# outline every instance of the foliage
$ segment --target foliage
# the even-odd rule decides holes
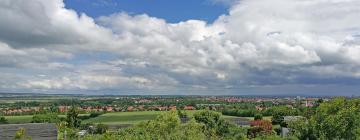
[[[207,110],[203,110],[205,111],[196,112],[194,115],[194,119],[199,123],[200,123],[204,124],[203,131],[207,137],[213,137],[227,135],[225,134],[229,133],[229,126],[230,124],[224,120],[220,118],[221,114],[219,113]]]
[[[202,132],[202,125],[199,124],[194,121],[190,121],[184,125],[180,124],[180,119],[175,111],[171,111],[171,112],[160,115],[154,120],[149,121],[141,123],[132,128],[125,129],[119,132],[119,136],[120,135],[122,139],[137,140],[143,139],[147,140],[151,139],[164,140],[180,140],[195,139],[193,138],[200,139],[198,140],[204,139],[204,134]]]
[[[310,123],[312,122],[315,133],[318,137],[326,139],[331,139],[335,138],[342,139],[355,139],[358,134],[360,127],[360,121],[359,108],[360,103],[358,99],[351,100],[347,100],[344,98],[336,98],[330,102],[322,103],[317,110],[315,115],[311,117]]]
[[[89,116],[90,118],[94,118],[99,116],[103,114],[102,112],[91,112]]]
[[[142,111],[138,112],[118,112],[108,113],[101,115],[97,117],[91,118],[83,121],[83,122],[88,123],[94,123],[113,124],[134,124],[138,123],[142,121],[152,120],[156,118],[157,115],[164,113],[165,112],[157,111]]]
[[[304,138],[315,139],[315,138],[320,139],[346,139],[350,140],[355,139],[359,137],[360,123],[360,117],[359,110],[360,100],[356,99],[348,100],[342,97],[341,97],[331,100],[333,101],[321,103],[317,109],[315,114],[308,119],[298,120],[295,122],[288,124],[292,131],[292,134],[300,139]]]
[[[290,121],[288,126],[291,130],[291,135],[297,137],[299,139],[308,139],[312,140],[317,138],[316,137],[314,133],[314,130],[311,125],[311,121],[310,123],[306,118],[301,118],[296,120]]]
[[[179,110],[178,109],[177,113],[180,118],[187,118],[188,116],[185,111]]]
[[[262,114],[255,114],[254,119],[255,120],[262,120],[263,117]]]
[[[109,128],[107,125],[103,124],[97,124],[96,127],[95,133],[98,134],[104,134]]]
[[[67,114],[66,118],[67,126],[71,128],[78,128],[80,126],[81,122],[80,117],[79,119],[78,113],[75,106],[72,106]]]
[[[33,139],[29,136],[26,136],[26,130],[24,128],[20,128],[20,130],[19,128],[15,134],[14,139],[15,140],[30,140]]]
[[[38,114],[33,116],[32,119],[32,123],[55,123],[59,122],[59,118],[57,114],[52,113],[50,114]]]
[[[4,116],[0,116],[0,124],[7,124],[8,122],[8,121]]]
[[[283,115],[276,113],[278,114],[274,114],[272,118],[272,124],[277,125],[275,124],[280,124],[282,126],[286,125],[285,124],[284,120],[284,116],[281,116]]]
[[[276,125],[277,124],[278,124],[283,127],[286,127],[287,125],[285,121],[284,123],[284,116],[295,116],[299,114],[299,110],[295,109],[292,109],[288,107],[284,106],[276,106],[278,107],[274,107],[270,110],[272,110],[272,124]]]
[[[255,121],[251,121],[250,124],[251,128],[249,129],[247,135],[248,133],[248,137],[253,138],[258,137],[256,136],[267,135],[271,135],[272,133],[272,125],[270,121],[266,120],[253,120]]]

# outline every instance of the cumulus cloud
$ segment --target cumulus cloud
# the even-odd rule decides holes
[[[115,13],[94,19],[83,13],[77,13],[70,9],[65,9],[63,0],[33,0],[29,1],[19,0],[5,0],[0,3],[0,71],[6,74],[0,83],[13,83],[14,86],[2,86],[3,89],[19,88],[28,89],[63,90],[111,90],[120,91],[126,88],[141,89],[164,89],[171,90],[192,89],[196,90],[233,89],[233,93],[242,92],[241,88],[252,87],[260,88],[265,86],[288,87],[294,85],[322,87],[331,84],[352,85],[360,82],[360,43],[358,35],[360,31],[359,20],[360,2],[356,0],[341,1],[337,0],[255,0],[225,1],[232,4],[228,14],[221,15],[214,23],[193,19],[177,23],[168,23],[163,19],[149,16],[145,14],[139,15],[130,15],[126,13]],[[16,82],[8,75],[19,75]],[[20,66],[24,71],[19,72]]]

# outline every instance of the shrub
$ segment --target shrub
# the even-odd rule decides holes
[[[251,127],[248,131],[248,137],[253,138],[254,138],[260,135],[271,135],[272,133],[272,125],[270,121],[264,120],[254,120],[256,121],[251,121],[250,124]]]
[[[262,114],[255,114],[254,119],[255,120],[262,120],[263,117]]]
[[[4,116],[0,116],[0,124],[7,124],[8,122],[8,121]]]
[[[103,134],[107,131],[109,127],[107,125],[103,124],[98,124],[96,127],[95,133],[98,134]]]
[[[32,119],[32,123],[55,123],[59,122],[59,118],[58,118],[57,114],[55,114],[51,113],[53,114],[38,114],[33,116]]]

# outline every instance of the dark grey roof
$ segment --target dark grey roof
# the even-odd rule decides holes
[[[26,135],[31,137],[34,140],[56,140],[57,138],[57,129],[55,124],[49,123],[31,123],[27,124],[6,124],[0,125],[0,139],[3,140],[12,140],[15,135],[16,131],[17,131],[21,128],[24,128],[26,132]]]

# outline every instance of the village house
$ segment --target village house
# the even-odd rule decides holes
[[[184,110],[195,110],[195,107],[191,106],[184,106]]]
[[[127,106],[127,111],[131,112],[135,110],[135,107],[131,106],[129,106],[128,108]]]
[[[167,108],[166,106],[160,106],[156,107],[156,110],[160,111],[164,111],[168,109]]]
[[[114,111],[113,107],[109,106],[107,106],[106,109],[107,112],[113,112]]]
[[[63,113],[66,112],[67,112],[68,108],[67,106],[59,106],[58,109],[59,107],[59,112]]]
[[[169,110],[176,110],[177,108],[177,106],[171,106],[170,105]]]

